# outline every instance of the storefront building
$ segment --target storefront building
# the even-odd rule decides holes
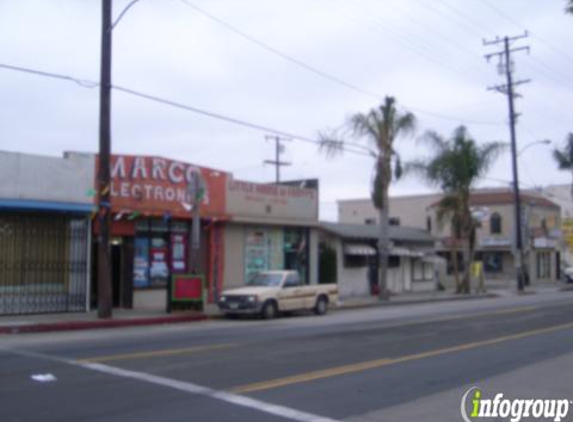
[[[259,184],[236,180],[225,172],[159,157],[113,155],[111,163],[112,181],[110,188],[112,213],[112,279],[114,306],[139,309],[165,309],[178,306],[172,301],[173,277],[199,275],[204,279],[204,302],[214,303],[223,288],[245,285],[256,272],[269,269],[296,269],[307,283],[316,282],[316,263],[312,261],[312,246],[316,238],[312,228],[318,221],[318,190],[270,184]],[[96,266],[93,265],[93,277],[92,306],[97,298]],[[193,226],[194,198],[198,199],[198,224]],[[99,229],[96,221],[93,238],[96,242]]]
[[[297,270],[305,284],[316,284],[318,280],[318,259],[317,255],[318,245],[318,189],[283,185],[250,183],[229,178],[226,191],[226,201],[228,220],[225,227],[225,244],[226,254],[224,284],[226,288],[244,285],[259,271],[268,270]]]
[[[318,190],[286,185],[260,184],[235,180],[229,173],[160,157],[116,155],[111,158],[111,260],[113,306],[131,309],[177,310],[196,303],[177,303],[173,294],[176,278],[192,277],[201,281],[201,304],[214,303],[222,289],[244,285],[259,270],[297,269],[306,283],[317,283],[317,258]],[[0,175],[6,182],[0,188],[0,315],[6,314],[85,311],[96,307],[98,295],[97,280],[98,263],[97,246],[99,231],[96,184],[97,155],[88,153],[67,153],[61,158],[12,153],[0,153]]]
[[[0,152],[0,177],[3,182],[0,186],[0,315],[84,311],[89,308],[89,284],[90,256],[89,252],[91,200],[86,194],[92,183],[92,173],[89,169],[90,158],[76,155],[59,158],[9,152]]]
[[[322,272],[320,281],[326,283],[337,282],[339,295],[342,300],[351,297],[378,295],[379,269],[378,242],[379,226],[362,224],[322,223],[320,238],[321,263],[329,261],[327,265],[336,268],[335,273]],[[390,239],[387,278],[387,288],[393,295],[407,292],[436,291],[438,280],[438,272],[445,263],[434,254],[435,240],[428,232],[417,228],[390,226],[389,231]],[[331,251],[333,257],[329,260],[324,258]]]
[[[178,161],[158,157],[123,155],[114,155],[111,159],[111,184],[110,188],[112,219],[111,231],[113,304],[117,307],[141,309],[166,309],[173,305],[170,294],[171,283],[174,276],[190,274],[201,275],[204,279],[204,287],[209,293],[208,299],[212,301],[214,293],[222,287],[222,270],[224,248],[223,229],[226,220],[225,207],[225,192],[227,173]],[[97,302],[97,266],[93,266],[93,295],[92,306]],[[94,227],[94,241],[96,241],[99,228],[96,221]],[[197,206],[197,226],[191,223]],[[94,162],[94,175],[97,164],[97,158]],[[98,260],[94,253],[94,261]],[[197,243],[193,249],[193,242]]]
[[[515,224],[513,200],[513,193],[508,190],[496,190],[492,191],[476,191],[471,194],[470,205],[481,222],[476,234],[476,249],[475,260],[482,263],[486,281],[493,287],[514,285],[516,276],[515,259]],[[559,280],[560,264],[560,244],[562,237],[560,207],[556,204],[541,196],[526,192],[520,195],[522,214],[521,226],[523,243],[523,260],[529,283],[554,283]],[[428,216],[432,223],[432,234],[440,239],[437,250],[448,262],[449,273],[453,275],[453,253],[457,250],[458,270],[463,272],[462,259],[462,243],[451,236],[451,225],[446,222],[439,224],[436,217],[437,203],[428,209]]]

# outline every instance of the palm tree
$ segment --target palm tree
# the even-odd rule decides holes
[[[567,13],[573,14],[573,0],[568,0],[568,3],[565,10],[566,10]]]
[[[397,111],[396,101],[393,97],[387,96],[382,104],[366,113],[357,113],[350,118],[345,126],[349,131],[349,136],[368,141],[367,145],[351,142],[335,133],[328,134],[320,133],[320,148],[325,150],[328,155],[332,156],[345,150],[360,148],[368,153],[375,159],[374,176],[372,183],[371,194],[374,206],[379,210],[379,231],[378,244],[379,266],[379,297],[385,300],[389,298],[389,292],[387,288],[387,274],[389,250],[389,197],[388,190],[394,175],[397,180],[401,174],[401,167],[399,155],[394,147],[395,140],[401,136],[405,136],[414,132],[416,125],[416,118],[412,113]]]
[[[451,222],[454,240],[461,240],[463,244],[463,264],[464,272],[462,281],[458,286],[458,293],[470,293],[470,265],[473,259],[475,248],[475,238],[478,222],[473,218],[470,206],[470,199],[471,191],[477,181],[484,176],[499,154],[508,145],[498,142],[491,142],[478,145],[463,125],[453,131],[451,139],[445,139],[435,132],[429,131],[421,139],[430,146],[433,153],[428,159],[413,161],[406,166],[406,172],[416,172],[429,184],[440,188],[445,194],[443,198],[439,203],[437,212],[438,220],[443,222],[446,218]]]
[[[553,157],[557,163],[560,170],[565,170],[569,171],[573,173],[573,133],[569,133],[565,141],[565,145],[562,150],[555,148],[553,152]],[[572,182],[571,191],[571,195],[573,198],[573,184]]]

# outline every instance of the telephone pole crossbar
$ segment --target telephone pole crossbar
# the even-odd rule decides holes
[[[267,140],[275,140],[275,160],[264,160],[264,163],[274,165],[276,169],[276,184],[279,184],[280,180],[280,167],[287,166],[291,165],[291,163],[283,161],[280,161],[280,155],[283,151],[284,146],[280,143],[283,141],[292,141],[292,139],[278,136],[279,135],[266,135],[265,138]]]
[[[500,73],[504,72],[507,83],[488,88],[488,90],[495,91],[506,95],[508,99],[509,117],[509,123],[511,139],[511,144],[513,179],[513,184],[515,223],[515,262],[518,292],[523,292],[525,281],[524,254],[523,247],[522,230],[521,205],[518,174],[516,136],[516,125],[519,114],[515,110],[515,99],[521,96],[514,91],[517,86],[530,82],[530,79],[524,80],[514,81],[513,78],[514,67],[511,58],[512,53],[523,51],[531,52],[529,46],[514,48],[510,48],[510,44],[515,41],[529,37],[527,33],[513,37],[496,37],[496,40],[488,41],[484,40],[484,46],[490,46],[503,44],[503,50],[485,55],[485,57],[488,62],[494,57],[498,57],[500,61],[499,64]]]

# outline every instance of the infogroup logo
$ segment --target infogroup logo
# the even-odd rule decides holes
[[[573,402],[567,399],[505,399],[503,393],[497,393],[493,395],[493,399],[487,399],[483,397],[482,390],[477,387],[472,387],[465,392],[462,397],[460,409],[462,419],[466,422],[473,422],[477,421],[481,418],[496,418],[495,420],[508,420],[512,422],[518,422],[525,418],[530,418],[552,420],[555,422],[560,422],[566,417]]]

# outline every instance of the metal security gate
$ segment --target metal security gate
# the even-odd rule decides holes
[[[29,214],[1,213],[0,218],[0,315],[82,311],[86,309],[89,227],[87,218],[77,217],[61,214]]]

